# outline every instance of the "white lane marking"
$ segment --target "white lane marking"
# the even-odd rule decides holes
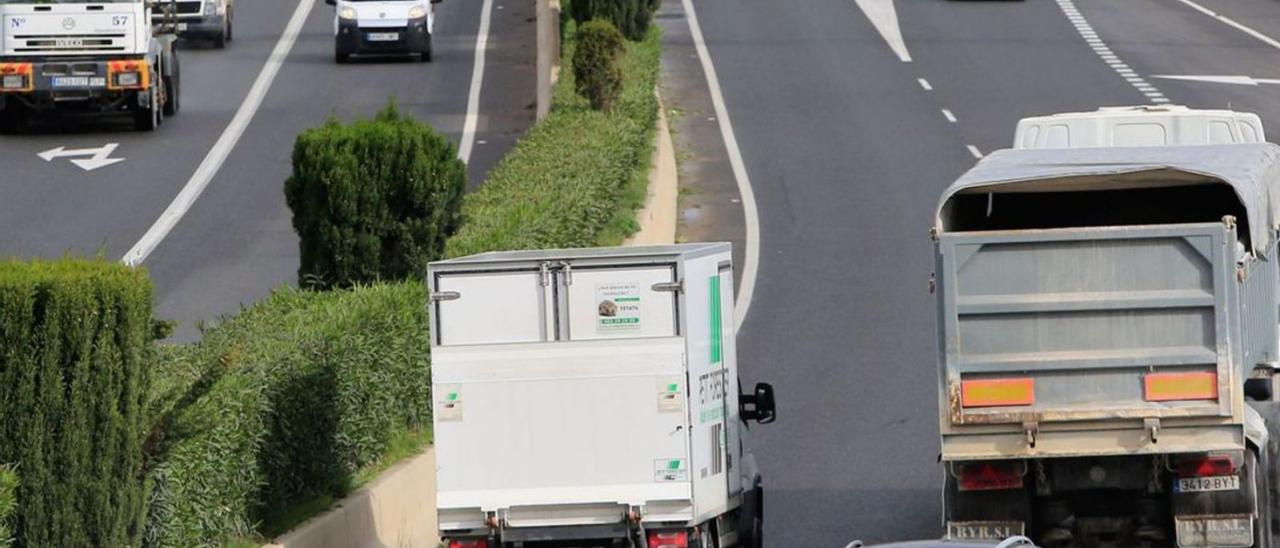
[[[983,158],[983,154],[981,152],[976,146],[972,145],[966,145],[967,150],[977,159]]]
[[[1178,0],[1181,2],[1201,12],[1241,31],[1267,44],[1276,49],[1280,49],[1280,42],[1256,30],[1213,11],[1191,0]]]
[[[86,171],[92,171],[96,169],[124,161],[126,158],[110,158],[111,153],[118,147],[118,143],[107,143],[101,147],[95,148],[71,149],[61,146],[39,153],[39,157],[47,162],[51,162],[57,158],[83,156],[88,156],[88,159],[74,159],[69,162]]]
[[[945,118],[951,123],[956,123],[957,120],[953,113],[948,109],[940,109]]]
[[[872,23],[901,62],[911,62],[911,58],[902,36],[893,0],[854,0],[858,6]]]
[[[923,78],[918,78],[918,81],[922,88],[927,91],[931,91],[933,88],[927,80]]]
[[[1152,75],[1152,78],[1225,84],[1253,86],[1257,86],[1261,84],[1280,84],[1280,78],[1255,78],[1247,76],[1215,75]]]
[[[1138,76],[1109,48],[1079,11],[1072,0],[1056,0],[1060,8],[1078,33],[1090,47],[1102,60],[1149,100],[1154,103],[1168,103],[1168,99],[1156,88],[1142,78]],[[1179,0],[1185,2],[1190,0]]]
[[[475,136],[479,113],[479,105],[485,62],[492,10],[492,0],[484,0],[481,12],[481,19],[476,41],[474,66],[470,86],[467,108],[458,156],[464,163],[468,163],[474,146]]]
[[[745,263],[742,273],[742,283],[735,302],[735,325],[742,326],[751,305],[758,270],[760,247],[759,217],[753,190],[732,126],[715,69],[703,36],[692,0],[682,0],[691,33],[708,85],[721,132],[742,201],[746,231]]]
[[[134,246],[124,255],[122,262],[128,265],[140,265],[184,216],[220,169],[256,114],[279,71],[295,43],[306,20],[316,0],[300,0],[284,31],[233,118],[182,189],[161,215]]]

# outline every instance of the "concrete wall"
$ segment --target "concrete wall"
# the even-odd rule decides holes
[[[433,448],[429,448],[426,452],[394,466],[371,483],[336,504],[334,508],[306,522],[294,530],[280,537],[264,548],[435,548],[438,544],[435,504],[435,461]]]

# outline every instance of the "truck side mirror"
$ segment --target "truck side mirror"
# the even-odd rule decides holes
[[[740,396],[740,415],[743,420],[753,420],[761,424],[768,424],[776,421],[776,411],[773,387],[767,383],[758,383],[755,388],[754,393],[749,395],[745,394]]]

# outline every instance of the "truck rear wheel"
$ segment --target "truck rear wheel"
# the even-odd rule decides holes
[[[28,124],[29,114],[25,107],[21,105],[11,101],[8,106],[0,110],[0,133],[11,134],[18,134],[23,132],[26,128]]]
[[[159,104],[159,96],[154,85],[149,92],[150,98],[148,107],[135,106],[133,111],[135,129],[139,131],[153,131],[161,124],[162,112]]]
[[[1255,492],[1255,509],[1257,518],[1254,525],[1254,548],[1270,548],[1273,544],[1271,507],[1270,474],[1269,460],[1265,455],[1261,455],[1251,448],[1248,453],[1248,466],[1253,477]]]
[[[180,111],[180,77],[177,53],[175,48],[171,54],[173,58],[172,73],[167,73],[162,76],[165,99],[163,107],[163,112],[165,116],[174,116]]]

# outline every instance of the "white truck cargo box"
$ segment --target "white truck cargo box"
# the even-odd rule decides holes
[[[1021,119],[1017,125],[1014,141],[1014,149],[1051,149],[1101,147],[1229,144],[1266,142],[1260,119],[1256,114],[1222,110],[1202,110],[1173,105],[1145,105],[1125,107],[1105,107],[1093,112],[1064,113]]]
[[[692,527],[737,509],[759,478],[739,439],[742,420],[740,410],[733,318],[733,277],[729,244],[694,244],[673,246],[490,253],[430,264],[432,375],[441,536],[486,530],[515,539],[519,531],[588,526],[623,528],[660,523]]]

